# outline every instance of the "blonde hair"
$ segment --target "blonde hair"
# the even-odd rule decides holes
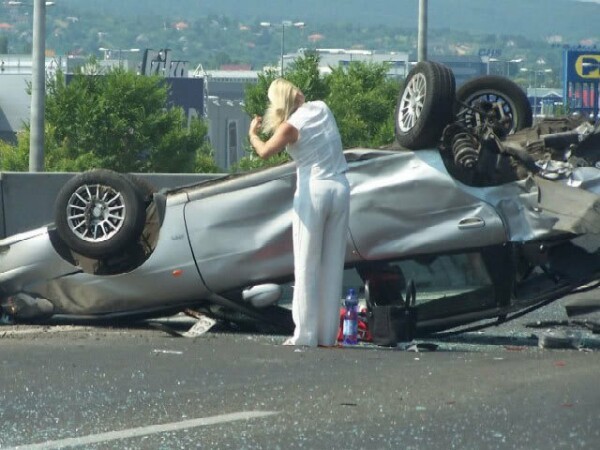
[[[265,133],[271,133],[283,122],[288,119],[297,107],[297,97],[300,91],[294,84],[282,78],[278,78],[272,82],[268,90],[268,98],[270,103],[265,114],[262,128]]]

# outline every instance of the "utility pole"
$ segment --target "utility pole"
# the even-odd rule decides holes
[[[427,0],[419,0],[419,12],[418,35],[418,62],[425,61],[427,60],[427,16],[428,4]]]
[[[45,32],[46,0],[34,0],[33,11],[33,32],[32,55],[32,81],[31,100],[30,123],[30,138],[29,171],[34,172],[44,171],[44,122],[45,100]]]
[[[282,22],[281,27],[282,31],[281,36],[281,60],[280,58],[281,66],[281,77],[285,76],[284,75],[284,55],[285,35],[285,28],[286,24]]]
[[[285,27],[305,28],[305,22],[293,22],[288,20],[284,20],[279,24],[273,24],[270,22],[260,22],[260,26],[268,28],[278,26],[276,27],[281,27],[281,43],[280,62],[280,66],[281,76],[285,75],[284,74],[284,58],[285,36]]]

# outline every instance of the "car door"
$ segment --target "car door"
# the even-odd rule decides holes
[[[507,242],[507,235],[502,219],[491,205],[473,195],[449,175],[437,150],[412,152],[408,151],[364,151],[354,151],[354,159],[347,174],[351,185],[351,200],[350,231],[358,253],[364,260],[376,260],[406,257],[423,254],[438,254],[480,248]]]
[[[190,199],[185,210],[185,217],[190,243],[198,269],[207,287],[216,292],[268,282],[286,282],[293,278],[292,219],[293,198],[296,186],[296,176],[294,163],[284,165],[234,178],[211,186],[203,187],[188,193]],[[347,255],[354,256],[356,252],[348,233],[347,238]]]

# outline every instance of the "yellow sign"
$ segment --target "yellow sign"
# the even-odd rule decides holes
[[[600,54],[590,54],[588,55],[580,55],[575,62],[575,70],[578,75],[582,78],[589,79],[600,79]]]

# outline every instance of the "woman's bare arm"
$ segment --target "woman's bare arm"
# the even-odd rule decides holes
[[[260,129],[262,118],[258,116],[252,120],[250,127],[249,135],[250,143],[260,157],[265,159],[281,151],[289,144],[296,142],[298,138],[298,130],[287,122],[284,122],[279,125],[271,137],[266,141],[262,141],[258,134],[258,130]]]

